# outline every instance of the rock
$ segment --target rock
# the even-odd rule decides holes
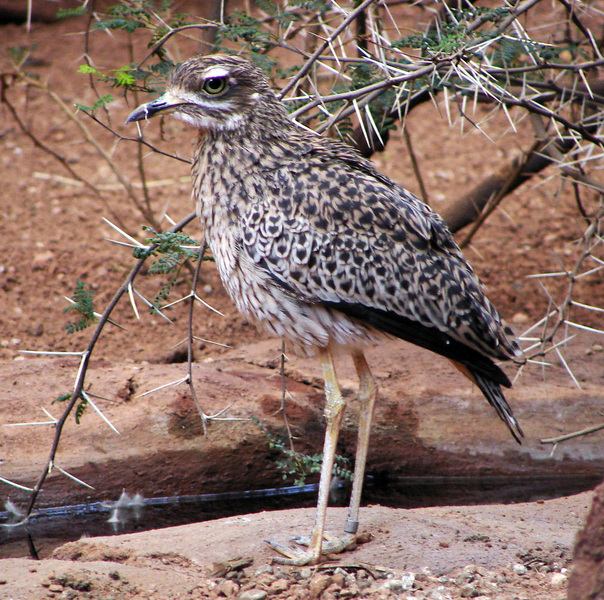
[[[319,574],[311,580],[309,586],[309,590],[312,597],[316,598],[328,587],[334,582],[332,576],[325,574]]]
[[[341,588],[345,586],[347,573],[342,568],[338,567],[332,576],[333,584],[334,584]]]
[[[475,598],[481,595],[481,593],[474,584],[466,584],[460,588],[460,594],[462,598]]]
[[[470,572],[469,572],[464,569],[464,571],[458,575],[455,579],[456,584],[460,586],[461,586],[465,584],[473,582],[476,578],[474,573]]]
[[[574,566],[568,582],[568,600],[584,600],[588,598],[604,598],[604,482],[595,488],[591,508],[584,525],[577,535],[573,559]]]
[[[274,581],[270,584],[270,588],[271,592],[276,593],[280,593],[286,590],[290,587],[290,583],[288,579],[283,578],[279,578]]]
[[[552,585],[557,587],[561,587],[566,584],[567,579],[566,575],[560,572],[552,573],[551,582]]]
[[[257,577],[263,574],[273,574],[274,572],[273,568],[270,564],[266,564],[258,567],[254,572],[254,576]]]
[[[399,577],[387,580],[385,584],[384,584],[386,588],[395,593],[399,593],[404,591],[408,591],[412,589],[414,585],[415,581],[415,573],[408,573],[402,575]]]
[[[253,588],[244,591],[239,595],[238,600],[265,600],[268,595],[266,591],[257,588]]]
[[[452,596],[447,592],[446,588],[441,586],[431,591],[427,597],[430,600],[452,600]]]
[[[47,251],[38,253],[33,256],[31,263],[33,270],[37,270],[42,269],[49,263],[54,259],[54,253],[49,250]]]
[[[228,579],[220,583],[218,587],[219,594],[221,594],[228,598],[233,597],[238,593],[239,589],[239,585],[233,580]]]
[[[515,574],[520,576],[525,575],[529,572],[526,566],[521,564],[514,564],[513,566],[513,570]]]

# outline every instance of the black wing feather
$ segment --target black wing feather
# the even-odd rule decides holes
[[[337,310],[379,330],[419,346],[460,363],[496,383],[505,387],[511,387],[511,382],[505,373],[488,357],[456,340],[450,336],[436,328],[426,326],[393,312],[370,307],[359,304],[339,302],[323,302],[324,306]]]

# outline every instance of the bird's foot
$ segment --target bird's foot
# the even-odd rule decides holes
[[[272,548],[283,556],[272,558],[276,563],[299,566],[318,563],[323,555],[340,553],[346,550],[353,550],[356,546],[356,536],[353,534],[347,534],[342,538],[337,538],[325,532],[319,553],[313,551],[310,547],[310,538],[302,536],[293,538],[292,541],[297,544],[307,547],[307,549],[287,546],[267,540],[266,541]]]

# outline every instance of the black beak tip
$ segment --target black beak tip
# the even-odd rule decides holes
[[[148,115],[148,111],[145,109],[145,105],[137,107],[131,114],[130,114],[126,120],[126,124],[145,119]]]

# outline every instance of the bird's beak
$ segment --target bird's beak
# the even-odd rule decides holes
[[[169,113],[176,109],[179,106],[187,103],[169,92],[167,92],[158,98],[150,102],[144,104],[135,109],[128,117],[125,124],[151,118],[161,113],[164,114]]]

